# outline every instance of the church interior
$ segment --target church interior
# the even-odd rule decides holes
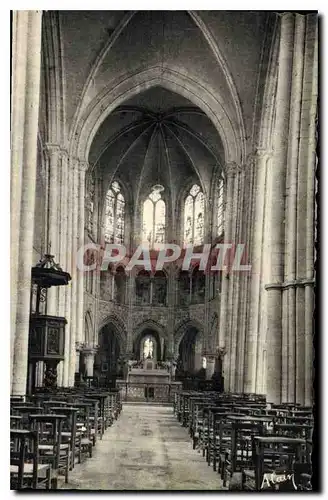
[[[313,418],[315,269],[317,228],[316,191],[318,100],[318,16],[317,12],[225,11],[29,11],[12,11],[11,146],[11,286],[10,489],[145,490],[222,490],[267,491],[312,490],[312,449]]]

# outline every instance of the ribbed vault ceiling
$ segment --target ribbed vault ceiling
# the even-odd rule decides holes
[[[162,184],[170,191],[173,201],[188,181],[200,182],[206,191],[217,168],[221,168],[223,155],[223,147],[218,133],[206,115],[183,97],[160,87],[154,87],[128,101],[111,113],[101,126],[93,142],[88,162],[101,173],[105,183],[109,184],[113,178],[120,180],[131,189],[135,203],[140,196],[145,195],[151,186],[156,183]]]

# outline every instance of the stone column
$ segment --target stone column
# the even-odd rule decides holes
[[[71,273],[71,253],[72,211],[72,200],[71,177],[71,173],[69,170],[67,151],[61,150],[62,164],[62,181],[66,186],[61,185],[62,191],[61,205],[62,211],[62,222],[63,226],[61,229],[61,258],[60,262],[64,270]],[[71,283],[60,290],[60,314],[66,318],[67,322],[65,330],[65,358],[63,364],[63,374],[62,385],[67,388],[70,384],[69,377],[70,351],[71,307]]]
[[[75,160],[69,162],[69,169],[71,177],[72,189],[72,199],[71,206],[72,220],[71,243],[72,241],[71,250],[71,314],[70,337],[70,356],[69,379],[69,385],[74,385],[74,382],[76,370],[76,360],[77,356],[76,347],[77,335],[76,337],[77,299],[77,264],[76,260],[77,254],[77,238],[78,216],[78,180],[79,171],[77,161]]]
[[[296,300],[299,322],[296,329],[298,335],[296,340],[300,351],[302,344],[300,337],[304,333],[303,347],[304,353],[299,352],[300,356],[296,366],[296,399],[300,404],[312,405],[313,383],[312,377],[313,365],[313,336],[314,320],[313,316],[314,308],[314,296],[313,292],[314,270],[314,198],[316,159],[316,121],[318,93],[318,14],[308,14],[306,18],[305,50],[304,57],[304,71],[300,135],[299,142],[300,151],[299,156],[300,160],[298,181],[297,236],[297,277],[305,282],[303,290],[297,289],[301,301]],[[302,315],[302,305],[305,309]]]
[[[230,243],[231,237],[232,211],[234,178],[237,167],[235,163],[231,163],[226,166],[226,207],[225,212],[224,235],[224,240],[226,243]],[[222,286],[221,290],[220,313],[219,335],[218,344],[222,349],[225,345],[225,338],[227,318],[227,306],[229,283],[227,276],[227,272],[222,272]]]
[[[78,374],[80,370],[80,363],[81,349],[76,344],[75,351],[75,367],[74,365],[75,374]]]
[[[317,16],[311,15],[308,18],[308,38],[310,38],[311,42],[307,55],[313,58],[313,70],[311,76],[311,105],[309,109],[309,116],[311,125],[309,132],[309,153],[307,169],[307,213],[306,218],[307,222],[306,243],[306,279],[313,282],[305,286],[305,340],[304,344],[305,352],[305,368],[304,373],[305,383],[304,404],[310,406],[313,404],[313,361],[314,353],[313,349],[314,311],[314,292],[313,288],[314,274],[314,242],[315,238],[314,221],[315,179],[315,171],[317,166],[316,149],[317,144],[316,137],[317,132],[316,127],[317,102],[318,98],[318,27]]]
[[[270,271],[270,285],[267,289],[268,344],[268,350],[267,361],[268,365],[267,380],[267,398],[269,402],[281,402],[281,376],[282,366],[281,362],[282,348],[282,326],[281,322],[282,312],[282,295],[280,287],[284,277],[284,236],[285,196],[285,183],[288,142],[289,116],[290,98],[292,75],[294,31],[294,16],[290,13],[281,15],[281,26],[279,56],[279,67],[276,102],[276,124],[274,134],[274,159],[270,173],[270,177],[272,193],[272,203],[270,221],[270,250],[271,254]]]
[[[301,110],[304,55],[305,16],[296,14],[295,17],[295,32],[294,45],[293,68],[291,91],[290,118],[287,171],[286,200],[286,222],[285,226],[286,232],[286,236],[285,281],[290,282],[294,281],[296,277],[296,250],[297,194],[298,163]],[[282,330],[283,338],[282,343],[283,347],[282,356],[282,401],[295,402],[296,328],[296,295],[294,286],[290,286],[283,290],[283,321]]]
[[[84,349],[83,351],[83,355],[86,371],[86,375],[89,376],[93,376],[94,374],[94,359],[96,352],[96,350],[94,349]]]
[[[49,195],[48,200],[48,249],[50,254],[54,256],[55,262],[60,262],[59,228],[60,190],[60,170],[59,166],[60,158],[60,147],[55,144],[46,144],[46,150],[48,162],[49,180],[49,186],[48,191]],[[52,287],[48,290],[47,299],[47,314],[52,315],[58,315],[58,298],[59,292],[58,287]]]
[[[211,380],[213,373],[214,375],[215,365],[215,355],[206,355],[206,378],[207,380]]]
[[[20,33],[21,39],[16,39],[16,49],[21,51],[25,40],[26,47],[25,88],[25,104],[23,146],[23,150],[16,150],[16,156],[12,161],[20,161],[13,168],[21,178],[21,183],[17,178],[14,187],[17,192],[21,185],[21,196],[17,199],[16,214],[20,203],[19,232],[19,242],[16,256],[23,256],[20,261],[19,270],[17,274],[16,309],[16,317],[13,359],[12,364],[13,368],[12,395],[24,395],[26,391],[28,356],[28,344],[31,284],[31,266],[32,268],[35,198],[37,151],[38,118],[39,112],[40,73],[41,37],[41,21],[42,15],[41,11],[15,12],[16,26],[16,36]],[[20,127],[18,131],[18,137],[15,136],[16,130],[12,130],[12,136],[15,144],[22,139]],[[19,97],[13,87],[13,105],[17,106]],[[17,263],[13,261],[14,271]],[[18,93],[23,90],[19,86]],[[23,66],[19,71],[25,71]],[[13,58],[17,55],[13,51]],[[17,240],[14,243],[17,248]],[[14,236],[18,235],[15,231]]]
[[[87,162],[83,162],[79,162],[78,185],[78,226],[77,241],[78,245],[77,250],[84,246],[85,242],[85,221],[84,217],[85,213],[85,173],[88,167]],[[76,332],[76,340],[80,342],[85,342],[84,335],[84,271],[77,269],[77,287]]]
[[[135,302],[135,273],[133,269],[128,275],[128,307],[127,330],[127,348],[126,346],[128,356],[132,355],[133,347],[133,305]]]
[[[241,317],[240,312],[240,298],[242,290],[243,278],[241,271],[233,270],[230,276],[230,297],[229,302],[230,318],[229,322],[230,326],[230,331],[229,335],[230,339],[230,382],[229,386],[231,391],[235,391],[238,377],[238,373],[240,368],[237,364],[237,351],[244,351],[244,345],[238,345],[238,331],[240,327],[240,321]],[[236,195],[234,205],[233,217],[235,221],[234,228],[234,232],[232,236],[235,250],[237,249],[236,245],[241,243],[241,233],[243,218],[243,211],[244,207],[243,203],[245,170],[238,172],[235,181],[235,185]]]
[[[246,341],[244,380],[244,391],[247,393],[256,393],[256,382],[258,370],[257,362],[259,345],[260,305],[261,286],[264,220],[265,215],[264,211],[266,192],[266,168],[269,155],[267,151],[258,150],[254,159],[256,164],[255,181],[255,212],[252,226],[253,234],[252,242],[251,277],[249,311],[249,320]]]
[[[227,349],[227,355],[225,359],[225,378],[227,386],[227,390],[233,391],[233,385],[234,370],[232,366],[233,350],[232,328],[234,307],[236,307],[234,293],[234,280],[235,282],[234,272],[229,269],[232,265],[231,259],[236,241],[238,212],[239,190],[240,173],[239,169],[235,164],[229,168],[233,170],[232,201],[231,199],[229,234],[227,238],[225,235],[225,242],[232,244],[232,249],[227,252],[228,258],[228,271],[222,273],[223,279],[227,286],[226,313],[225,321],[223,327],[225,331],[225,345]]]
[[[13,360],[16,323],[17,289],[18,269],[19,241],[21,206],[22,173],[23,165],[24,143],[26,85],[27,71],[27,60],[26,56],[29,25],[29,11],[13,11],[13,18],[12,47],[12,75],[11,142],[11,184],[10,207],[11,222],[10,226],[11,240],[10,246],[11,272],[11,365]],[[12,383],[12,365],[10,374]]]

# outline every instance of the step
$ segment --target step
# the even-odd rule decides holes
[[[157,402],[137,401],[125,401],[123,402],[122,403],[123,407],[125,406],[123,405],[134,406],[154,406],[169,407],[173,408],[173,403],[165,402]]]

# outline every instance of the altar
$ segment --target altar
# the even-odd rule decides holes
[[[181,389],[181,382],[174,382],[174,368],[171,362],[162,362],[149,358],[139,361],[128,360],[128,370],[126,380],[117,380],[116,384],[121,393],[122,401],[140,401],[144,402],[148,401],[161,402],[173,402],[175,393]]]
[[[127,382],[134,383],[161,384],[167,384],[171,382],[170,363],[166,362],[157,362],[152,359],[146,359],[139,362],[130,362],[129,370],[127,377]]]

